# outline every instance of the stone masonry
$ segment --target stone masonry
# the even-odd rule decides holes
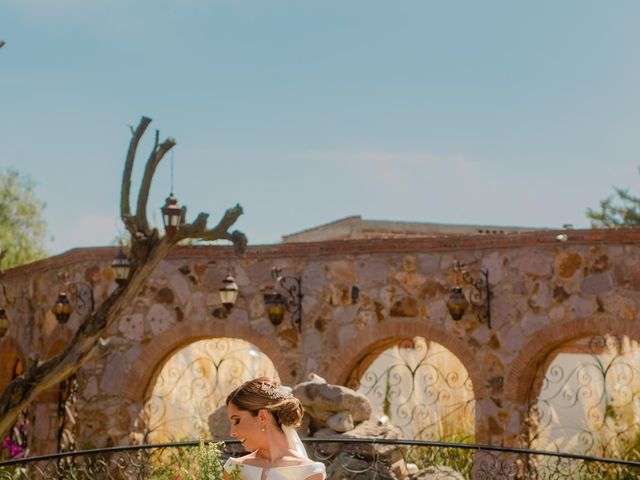
[[[78,449],[129,443],[157,373],[171,353],[195,340],[214,337],[241,338],[259,347],[274,363],[284,384],[297,384],[313,371],[331,383],[344,384],[356,363],[377,346],[390,340],[421,336],[441,344],[458,357],[470,375],[476,400],[476,441],[519,447],[533,378],[540,363],[561,344],[585,336],[610,333],[640,339],[640,229],[566,231],[568,242],[557,242],[557,230],[501,235],[440,235],[420,238],[330,241],[250,247],[244,257],[237,257],[226,247],[177,247],[161,265],[128,311],[108,328],[111,345],[108,354],[85,365],[78,373]],[[58,272],[66,272],[71,280],[91,285],[97,304],[115,287],[110,266],[116,248],[80,249],[8,271],[5,278],[11,327],[0,343],[0,390],[10,379],[11,369],[17,359],[27,363],[50,357],[62,349],[82,319],[76,312],[66,325],[59,325],[50,310],[61,288]],[[445,303],[455,280],[450,267],[455,260],[489,270],[493,294],[491,331],[469,311],[458,323],[450,319]],[[269,270],[276,264],[287,275],[301,275],[304,295],[302,334],[286,320],[275,328],[267,318],[261,294],[274,286]],[[32,454],[56,450],[57,420],[57,391],[46,393],[30,408]],[[228,317],[219,303],[218,288],[229,270],[241,288],[238,302]],[[361,289],[357,303],[351,303],[351,289],[355,284]]]

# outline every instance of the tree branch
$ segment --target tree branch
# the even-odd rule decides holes
[[[158,165],[167,152],[176,145],[176,141],[170,137],[165,140],[162,144],[158,145],[159,141],[159,131],[156,130],[154,146],[152,151],[145,165],[144,175],[141,184],[138,199],[135,221],[139,232],[149,235],[150,231],[146,211],[149,193],[153,176]]]
[[[153,242],[149,243],[145,240],[133,240],[139,248],[135,249],[139,257],[133,261],[137,266],[126,285],[118,288],[92,313],[84,319],[71,341],[59,355],[29,369],[22,375],[10,383],[0,397],[0,435],[4,435],[15,421],[18,415],[42,392],[57,385],[71,374],[79,369],[83,364],[106,348],[102,337],[110,323],[121,317],[125,310],[135,299],[156,267],[164,258],[173,244],[164,237],[160,238],[152,236]]]
[[[123,172],[121,192],[121,218],[132,237],[136,236],[135,225],[131,216],[130,203],[130,190],[132,170],[137,149],[139,142],[152,120],[148,117],[143,116],[135,131],[132,127],[132,136],[127,153]]]
[[[121,195],[121,216],[132,236],[130,253],[131,271],[128,282],[114,290],[97,309],[83,320],[71,341],[60,354],[42,363],[29,368],[25,373],[11,382],[0,396],[0,439],[9,430],[21,412],[42,392],[59,384],[91,358],[107,349],[102,337],[110,324],[120,318],[137,297],[158,265],[166,256],[171,247],[180,240],[185,238],[224,239],[231,241],[239,252],[243,252],[247,242],[246,236],[237,230],[229,234],[228,230],[242,213],[240,205],[227,210],[217,226],[211,230],[206,229],[208,214],[201,213],[192,224],[187,224],[172,237],[160,236],[157,229],[149,230],[146,214],[146,208],[151,182],[157,166],[164,156],[176,143],[171,137],[158,146],[159,136],[157,131],[154,148],[145,166],[145,170],[138,197],[137,211],[135,217],[131,215],[129,201],[131,175],[138,142],[151,120],[143,116],[139,125],[133,132],[124,167]],[[5,252],[0,249],[0,264]]]
[[[211,229],[206,229],[207,220],[209,215],[205,213],[200,213],[194,222],[181,227],[178,233],[179,240],[189,238],[205,240],[215,240],[222,239],[231,241],[234,245],[238,253],[243,253],[247,244],[247,238],[242,232],[236,231],[230,233],[229,229],[237,220],[239,216],[243,214],[243,208],[238,204],[234,207],[227,209],[224,215],[217,225]]]

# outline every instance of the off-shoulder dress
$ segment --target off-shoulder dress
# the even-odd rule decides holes
[[[324,463],[316,462],[302,465],[266,468],[241,463],[233,458],[229,458],[223,467],[226,472],[230,473],[237,467],[240,471],[240,478],[243,480],[303,480],[317,473],[321,473],[323,479],[326,478],[326,473]]]

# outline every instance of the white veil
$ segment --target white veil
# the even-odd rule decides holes
[[[283,425],[282,429],[288,442],[290,448],[298,453],[301,457],[305,458],[309,458],[305,448],[296,430],[292,427]]]

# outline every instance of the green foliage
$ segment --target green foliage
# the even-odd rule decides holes
[[[24,468],[10,468],[0,467],[0,480],[27,480],[28,477]]]
[[[220,459],[220,452],[219,448],[220,444],[214,443],[205,443],[202,439],[196,451],[196,473],[193,477],[189,472],[185,471],[183,476],[185,480],[205,480],[209,479],[222,480],[223,478],[222,467]]]
[[[407,461],[415,464],[421,470],[431,467],[448,467],[459,473],[465,478],[471,478],[475,452],[473,449],[465,449],[454,447],[414,447],[409,452]],[[461,443],[472,442],[475,440],[461,435],[458,437],[447,440],[456,443]]]
[[[150,478],[154,480],[173,480],[178,479],[187,480],[223,480],[223,472],[220,449],[222,443],[205,442],[204,440],[200,440],[198,447],[185,447],[174,450],[153,469]],[[230,474],[232,480],[240,480],[240,471],[236,468]]]
[[[629,193],[628,189],[614,187],[616,198],[615,200],[613,195],[601,201],[599,209],[595,209],[587,208],[586,215],[591,221],[592,228],[607,228],[625,226],[640,226],[640,198]]]
[[[34,183],[29,176],[21,175],[15,168],[9,168],[0,173],[0,248],[7,251],[2,267],[9,268],[36,260],[46,255],[44,243],[47,233],[47,226],[42,214],[46,204],[36,197],[34,191]]]

